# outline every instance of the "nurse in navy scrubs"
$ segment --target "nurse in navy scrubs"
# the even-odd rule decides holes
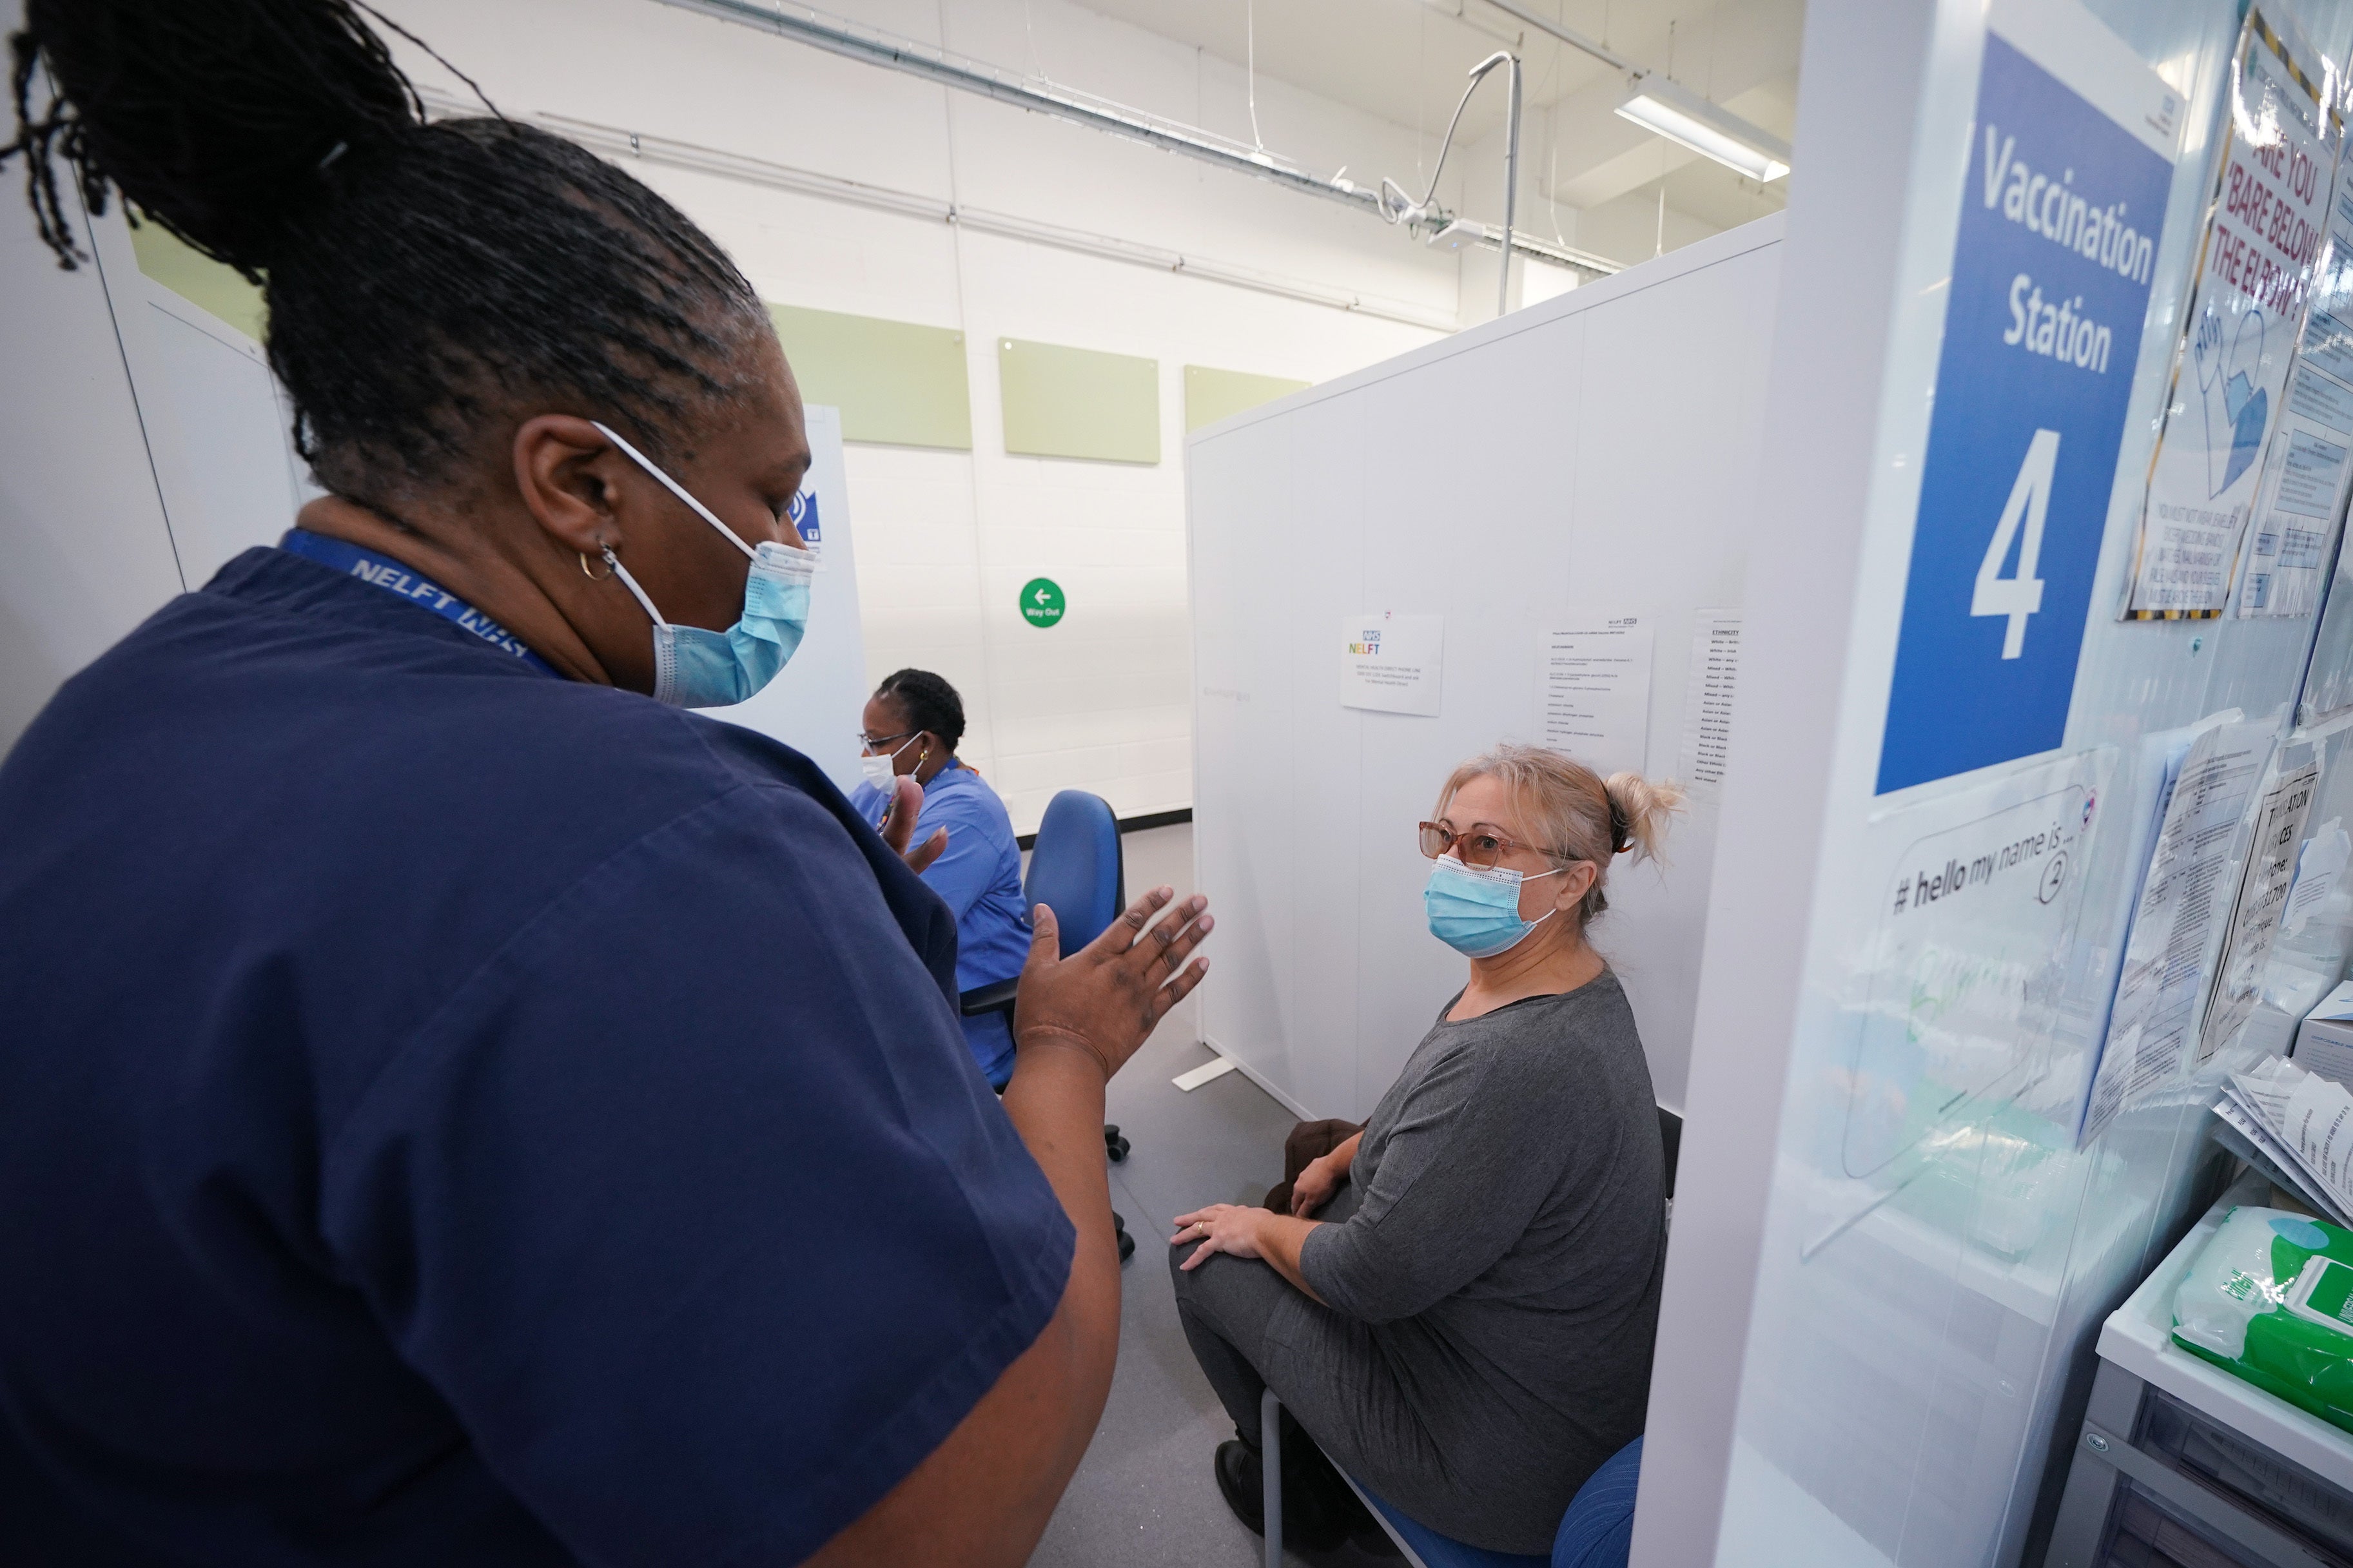
[[[896,779],[912,779],[922,788],[922,827],[947,831],[944,847],[923,872],[923,879],[945,901],[957,921],[957,984],[964,992],[1003,982],[1021,973],[1033,937],[1023,898],[1020,850],[1004,804],[992,786],[955,754],[965,729],[961,696],[942,676],[909,668],[886,677],[864,707],[860,741],[866,780],[852,793],[852,804],[867,820],[882,828],[899,798]],[[1002,1012],[962,1018],[965,1040],[985,1078],[1000,1089],[1009,1079],[1017,1056],[1011,1027]]]
[[[1201,973],[1202,907],[1157,890],[1082,952],[1060,961],[1048,910],[1022,977],[1016,1062],[1001,1104],[964,1059],[951,913],[902,857],[922,801],[907,779],[888,842],[797,752],[690,710],[748,696],[793,653],[807,607],[806,559],[784,517],[809,461],[798,396],[760,301],[714,243],[628,174],[540,130],[491,116],[426,124],[415,96],[350,0],[30,0],[18,52],[34,99],[18,138],[44,238],[82,261],[79,201],[116,199],[267,285],[269,356],[322,487],[280,547],[248,551],[67,682],[0,769],[0,1562],[292,1563],[1023,1563],[1098,1420],[1116,1346],[1119,1284],[1100,1137],[1104,1082]]]

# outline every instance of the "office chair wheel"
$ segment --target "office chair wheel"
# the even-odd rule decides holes
[[[1120,1263],[1124,1266],[1134,1253],[1136,1245],[1124,1225],[1124,1217],[1114,1211],[1113,1215],[1114,1231]]]
[[[1104,1128],[1104,1139],[1108,1159],[1113,1163],[1123,1163],[1128,1156],[1131,1147],[1129,1141],[1121,1134],[1117,1124],[1106,1124]]]

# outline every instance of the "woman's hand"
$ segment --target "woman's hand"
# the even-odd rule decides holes
[[[1152,918],[1174,899],[1173,889],[1162,886],[1140,900],[1079,953],[1060,958],[1058,922],[1050,908],[1040,903],[1033,912],[1033,944],[1018,982],[1014,1023],[1017,1050],[1050,1049],[1059,1045],[1081,1047],[1098,1063],[1106,1081],[1139,1047],[1160,1019],[1199,983],[1209,963],[1205,956],[1186,965],[1186,959],[1213,928],[1206,899],[1197,895],[1179,902],[1154,925]]]
[[[1327,1155],[1312,1160],[1293,1181],[1289,1212],[1295,1216],[1307,1217],[1322,1208],[1333,1196],[1346,1168]]]
[[[1222,1252],[1241,1258],[1261,1258],[1264,1253],[1261,1239],[1261,1223],[1274,1216],[1262,1208],[1219,1203],[1177,1217],[1171,1245],[1197,1239],[1202,1243],[1179,1267],[1188,1271],[1199,1266],[1210,1254]]]
[[[919,845],[910,849],[910,844],[922,810],[923,788],[911,775],[900,775],[894,780],[892,802],[879,830],[886,844],[903,859],[911,869],[920,875],[945,850],[949,832],[943,826]]]

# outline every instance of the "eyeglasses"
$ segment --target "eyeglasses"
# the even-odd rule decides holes
[[[1528,849],[1557,858],[1573,858],[1510,838],[1490,824],[1478,823],[1461,834],[1440,823],[1425,821],[1419,823],[1419,846],[1424,857],[1435,859],[1458,847],[1463,865],[1481,869],[1493,868],[1505,853],[1517,849]]]
[[[906,731],[886,736],[874,736],[860,731],[857,737],[862,748],[869,752],[879,752],[892,742],[911,739],[923,731]]]

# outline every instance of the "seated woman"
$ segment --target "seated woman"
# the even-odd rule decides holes
[[[954,753],[965,730],[964,710],[956,689],[937,674],[907,668],[886,677],[864,708],[860,738],[866,779],[852,795],[852,805],[879,827],[892,804],[894,777],[912,776],[924,790],[917,831],[947,828],[946,847],[921,875],[955,916],[958,938],[957,984],[964,992],[1018,976],[1029,952],[1031,930],[1022,889],[1020,853],[1005,805],[994,790]],[[1014,1043],[1006,1014],[963,1017],[966,1043],[991,1086],[1003,1090],[1014,1068]]]
[[[1663,1158],[1653,1092],[1632,1013],[1614,973],[1587,941],[1614,856],[1654,857],[1681,789],[1623,772],[1607,780],[1553,751],[1509,744],[1456,768],[1419,842],[1434,863],[1423,897],[1430,932],[1468,957],[1469,973],[1362,1128],[1298,1172],[1286,1212],[1219,1204],[1179,1217],[1170,1256],[1180,1319],[1193,1352],[1240,1434],[1215,1455],[1219,1488],[1245,1522],[1261,1531],[1259,1397],[1267,1385],[1324,1452],[1382,1499],[1445,1535],[1497,1552],[1546,1553],[1567,1505],[1590,1472],[1642,1430],[1664,1253]],[[1329,1547],[1347,1530],[1353,1500],[1303,1441],[1285,1444],[1285,1514],[1293,1543]]]

